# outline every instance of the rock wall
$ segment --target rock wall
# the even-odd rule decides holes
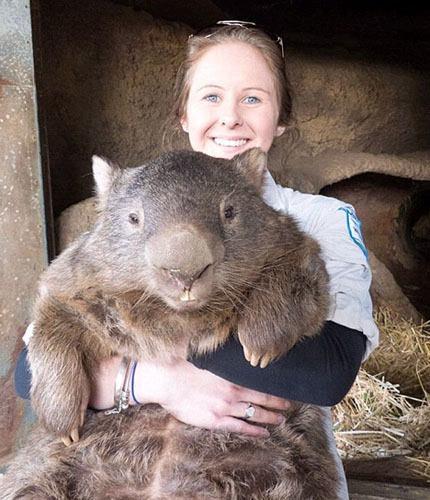
[[[40,106],[45,110],[55,211],[57,216],[64,208],[91,195],[90,158],[94,152],[129,165],[139,164],[161,152],[162,127],[172,104],[172,86],[190,28],[181,24],[156,20],[146,13],[102,0],[70,2],[47,0],[40,3],[41,35],[41,65],[39,69],[39,84]],[[308,159],[327,152],[358,152],[378,154],[404,154],[430,148],[430,116],[426,110],[430,108],[429,71],[415,67],[384,62],[360,51],[345,50],[340,47],[299,47],[286,47],[286,62],[294,94],[294,116],[289,131],[279,139],[273,151],[270,165],[277,178],[286,182],[301,177],[302,164]],[[185,135],[176,145],[187,146]]]

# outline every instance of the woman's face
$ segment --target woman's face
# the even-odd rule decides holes
[[[181,120],[182,127],[189,135],[189,140],[193,149],[215,157],[230,159],[237,154],[254,147],[259,147],[266,153],[271,146],[274,138],[282,134],[285,128],[278,125],[279,109],[273,76],[264,58],[258,49],[246,43],[234,41],[213,46],[200,57],[192,69],[189,95],[184,116]]]

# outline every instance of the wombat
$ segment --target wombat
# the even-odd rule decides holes
[[[265,154],[256,148],[229,160],[212,158],[201,153],[185,151],[167,153],[139,168],[121,169],[95,156],[93,167],[101,213],[93,229],[83,235],[52,263],[41,279],[34,320],[34,334],[28,346],[32,374],[32,403],[42,425],[11,466],[2,484],[2,498],[109,499],[336,499],[337,473],[322,424],[321,409],[296,402],[285,413],[286,423],[270,428],[270,438],[257,439],[221,431],[209,431],[182,424],[157,405],[136,406],[117,416],[88,411],[85,417],[92,369],[103,358],[120,354],[134,358],[184,356],[214,350],[231,335],[237,335],[249,362],[262,367],[287,351],[303,337],[317,334],[328,314],[327,276],[317,243],[300,231],[294,220],[271,209],[261,199],[266,160]],[[58,437],[70,438],[73,443],[66,448]]]

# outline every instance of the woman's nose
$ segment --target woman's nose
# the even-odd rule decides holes
[[[243,123],[242,117],[239,110],[235,104],[226,104],[223,108],[220,117],[221,124],[226,127],[231,128],[242,125]]]

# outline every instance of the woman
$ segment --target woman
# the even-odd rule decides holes
[[[283,419],[277,411],[288,407],[288,398],[329,407],[338,403],[351,387],[363,358],[376,346],[378,333],[372,318],[369,290],[371,276],[354,208],[337,200],[299,193],[275,184],[267,171],[264,200],[275,209],[289,213],[296,218],[300,226],[318,241],[330,276],[331,313],[320,335],[298,344],[286,356],[263,369],[253,367],[245,360],[240,344],[234,338],[212,355],[188,361],[178,360],[174,363],[138,361],[133,378],[134,403],[157,402],[183,422],[210,429],[221,428],[258,437],[266,435],[267,431],[255,424],[275,424]],[[291,112],[291,99],[286,76],[282,40],[244,22],[222,22],[190,37],[184,62],[179,73],[175,91],[173,116],[176,125],[187,134],[192,148],[215,157],[230,158],[250,148],[258,147],[268,152],[275,138],[283,134]],[[115,381],[121,361],[116,358],[103,362],[94,378],[90,405],[98,410],[113,406]],[[18,392],[26,396],[29,378],[25,371],[25,352],[17,369]],[[333,443],[329,412],[327,412],[327,431]],[[346,482],[338,498],[347,498]]]

